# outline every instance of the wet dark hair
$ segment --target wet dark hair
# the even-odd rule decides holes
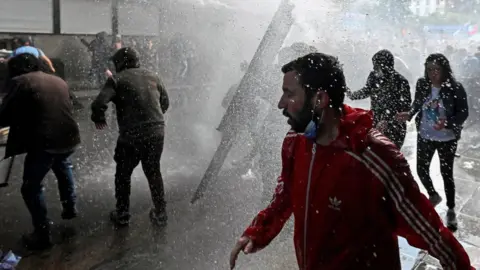
[[[32,41],[30,37],[20,36],[22,37],[16,37],[15,39],[16,43],[20,46],[32,45]]]
[[[326,91],[330,99],[330,106],[335,109],[340,108],[343,104],[347,87],[343,71],[342,66],[336,57],[322,53],[311,53],[290,62],[281,68],[283,73],[294,71],[299,75],[300,83],[305,90],[308,98],[312,96],[319,90]]]
[[[301,42],[297,42],[295,43],[294,43],[290,46],[282,48],[278,53],[278,59],[280,64],[284,64],[289,62],[286,61],[291,61],[299,57],[310,53],[315,53],[319,51],[313,46],[309,46],[308,44]]]
[[[111,59],[114,63],[116,68],[116,71],[119,72],[125,69],[134,68],[139,68],[140,66],[139,54],[136,50],[130,47],[125,47],[120,49],[113,55]]]
[[[31,54],[25,53],[24,54],[20,54],[16,56],[15,56],[8,61],[8,77],[11,78],[19,76],[28,73],[42,70],[42,64],[38,58]]]
[[[427,57],[425,61],[425,65],[424,76],[427,81],[431,83],[430,78],[429,80],[427,69],[427,64],[430,63],[434,63],[439,66],[440,66],[441,70],[442,78],[442,83],[448,81],[452,83],[456,82],[456,81],[454,77],[453,71],[450,65],[450,63],[446,56],[440,53],[434,53],[436,54],[431,54]]]

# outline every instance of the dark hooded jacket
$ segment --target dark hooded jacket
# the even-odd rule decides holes
[[[169,106],[169,99],[162,80],[154,73],[145,69],[140,68],[139,63],[138,53],[134,50],[130,48],[123,48],[118,50],[112,58],[115,64],[117,73],[114,77],[108,79],[105,85],[91,106],[92,112],[91,118],[94,123],[106,123],[105,111],[108,109],[108,103],[111,101],[115,104],[120,135],[120,139],[131,140],[141,140],[146,139],[152,136],[163,136],[164,132],[164,114],[167,110]]]
[[[10,128],[5,154],[8,157],[32,151],[46,151],[65,152],[73,150],[80,142],[80,135],[78,125],[73,117],[73,106],[70,99],[68,85],[59,77],[45,73],[41,71],[35,71],[15,77],[10,81],[8,95],[4,98],[0,111],[0,126]]]
[[[386,50],[381,50],[374,55],[372,61],[382,66],[382,76],[380,76],[373,70],[369,75],[365,87],[358,91],[348,93],[348,97],[353,100],[371,98],[371,109],[374,115],[374,126],[382,121],[386,121],[387,125],[387,129],[384,133],[390,139],[400,148],[403,144],[406,134],[406,124],[395,120],[396,113],[410,111],[411,98],[410,87],[407,79],[394,69],[394,57],[392,53]]]

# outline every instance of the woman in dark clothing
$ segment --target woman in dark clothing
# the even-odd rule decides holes
[[[456,81],[447,58],[441,54],[433,54],[427,57],[425,64],[425,75],[417,81],[415,99],[409,112],[398,113],[397,119],[403,121],[411,120],[416,115],[415,119],[418,133],[417,144],[417,173],[429,195],[431,203],[436,207],[442,200],[441,196],[435,191],[429,172],[431,161],[435,152],[438,151],[440,162],[440,169],[444,184],[447,201],[447,227],[453,231],[457,230],[457,223],[455,209],[455,185],[453,175],[453,168],[457,144],[460,138],[463,125],[468,116],[468,106],[466,93],[462,84]]]

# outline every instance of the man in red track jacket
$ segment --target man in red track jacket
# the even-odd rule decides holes
[[[231,254],[230,263],[233,270],[239,252],[252,253],[265,247],[275,238],[291,215],[295,216],[294,244],[299,268],[303,270],[392,269],[401,269],[397,236],[405,237],[411,245],[426,250],[440,261],[445,269],[472,269],[468,255],[452,234],[444,225],[427,198],[420,191],[412,175],[407,162],[396,146],[383,135],[372,127],[372,112],[343,105],[346,86],[342,68],[335,57],[317,53],[304,56],[284,66],[283,95],[278,105],[284,112],[293,130],[287,134],[282,147],[282,158],[283,166],[274,197],[268,207],[259,213],[238,241]]]

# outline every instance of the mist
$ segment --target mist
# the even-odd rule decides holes
[[[148,184],[139,166],[132,177],[132,213],[136,220],[126,232],[112,230],[105,215],[114,205],[113,187],[115,170],[113,154],[117,133],[114,114],[109,110],[110,130],[96,131],[90,121],[88,108],[76,115],[84,140],[75,157],[76,175],[78,179],[79,208],[86,213],[78,224],[62,224],[65,228],[78,226],[75,241],[68,241],[44,258],[24,258],[33,267],[42,264],[48,270],[64,264],[68,269],[196,269],[200,270],[227,269],[230,250],[257,213],[270,203],[264,199],[272,194],[281,168],[280,152],[283,140],[290,127],[277,105],[282,92],[282,65],[305,54],[291,51],[286,59],[277,54],[284,49],[304,43],[320,52],[338,57],[343,67],[348,87],[353,91],[362,89],[372,68],[372,56],[381,49],[389,49],[395,56],[396,69],[409,80],[412,96],[417,78],[424,76],[424,60],[429,53],[445,50],[445,43],[422,51],[423,33],[407,30],[405,36],[398,32],[398,25],[387,17],[393,12],[373,0],[359,0],[347,7],[340,5],[341,1],[293,0],[293,23],[285,39],[275,36],[283,44],[272,59],[258,59],[260,63],[257,67],[249,66],[282,0],[128,0],[124,5],[147,3],[135,16],[125,11],[130,26],[159,23],[159,31],[154,43],[160,57],[158,73],[164,82],[171,101],[171,108],[165,115],[166,122],[165,145],[161,163],[165,186],[169,224],[165,229],[157,230],[150,227],[145,211],[151,204]],[[223,105],[226,96],[236,90],[247,72],[255,71],[242,86],[251,94],[240,104],[252,113],[241,124],[227,123],[226,127],[235,129],[235,140],[219,173],[215,176],[202,197],[194,204],[189,203],[226,133],[220,125],[230,107]],[[269,246],[257,254],[239,257],[236,269],[297,269],[297,265],[293,243],[293,218],[290,218],[283,230]],[[415,158],[416,136],[413,120],[408,127],[409,132],[402,150],[415,172]],[[10,235],[16,229],[14,224],[28,224],[28,214],[15,211],[7,221]],[[0,212],[9,210],[8,201],[21,200],[19,192],[9,191],[8,196],[1,196]],[[345,103],[352,106],[368,109],[370,105],[369,99],[354,101],[345,98]],[[142,42],[152,37],[153,26],[134,36]],[[467,185],[461,187],[462,191],[470,190],[468,195],[461,194],[462,200],[474,197],[475,188]],[[465,138],[478,140],[475,128],[465,133]],[[242,161],[256,150],[260,152],[247,163]],[[259,145],[251,138],[260,134],[263,139]],[[56,191],[50,191],[51,206],[56,198]],[[475,173],[461,175],[465,178],[475,179]],[[439,160],[435,158],[431,166],[438,168]],[[185,68],[185,75],[178,76],[180,68]],[[454,70],[455,75],[462,76],[461,70]],[[15,178],[22,179],[19,169]],[[89,107],[90,99],[83,104]]]

